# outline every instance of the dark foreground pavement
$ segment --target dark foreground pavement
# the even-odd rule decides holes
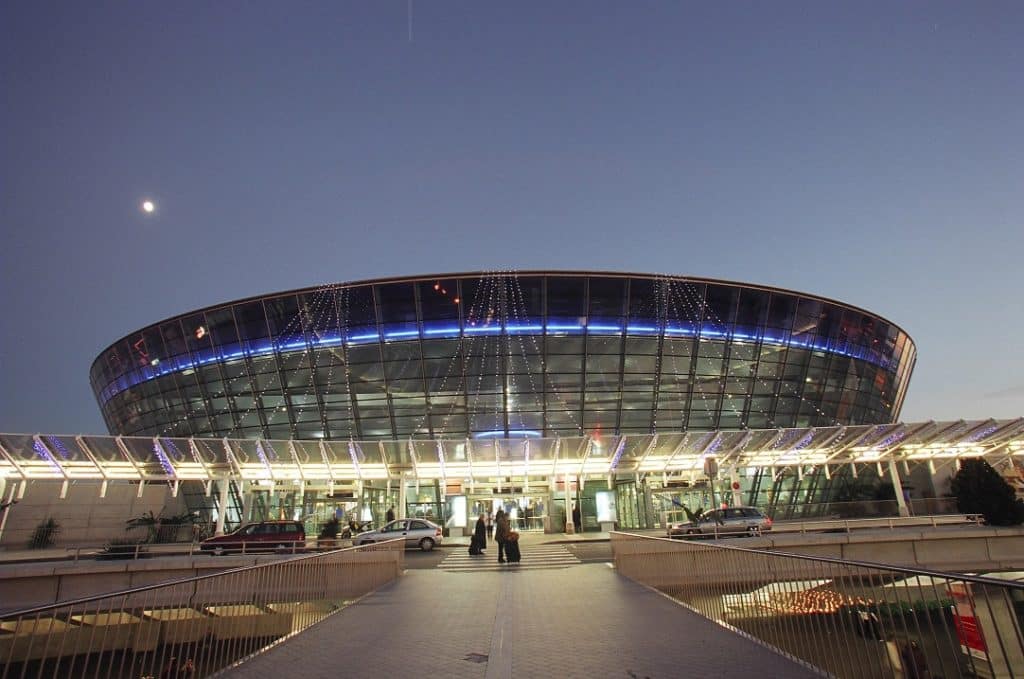
[[[755,676],[810,677],[821,676],[747,639],[698,616],[669,599],[620,576],[606,564],[585,564],[562,569],[483,572],[408,571],[404,576],[312,628],[225,673],[229,677],[255,676],[308,678],[434,676],[485,678],[575,677],[579,676],[666,679],[685,676],[748,679]]]

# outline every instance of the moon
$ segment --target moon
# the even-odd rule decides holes
[[[156,207],[154,202],[152,200],[146,199],[141,204],[142,211],[147,214],[151,214],[155,212]]]

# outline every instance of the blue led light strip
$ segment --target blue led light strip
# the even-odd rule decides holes
[[[425,323],[423,329],[411,329],[406,326],[383,329],[383,342],[441,338],[456,338],[463,336],[514,334],[583,335],[608,335],[655,336],[662,333],[667,337],[695,337],[742,342],[759,342],[765,345],[803,348],[862,360],[891,371],[892,360],[863,346],[834,342],[819,342],[782,335],[754,334],[721,330],[720,326],[670,323],[662,326],[652,321],[642,321],[625,325],[575,322],[564,319],[547,322],[513,323],[461,327],[447,323],[434,325]],[[155,365],[147,365],[125,374],[108,384],[99,395],[103,405],[117,394],[139,384],[174,373],[192,370],[205,365],[247,357],[256,358],[323,347],[346,345],[357,346],[381,341],[381,332],[367,332],[350,334],[343,338],[337,331],[308,340],[281,342],[265,341],[252,343],[247,347],[231,346],[168,359]]]

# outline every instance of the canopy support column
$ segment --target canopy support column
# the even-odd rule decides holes
[[[229,499],[229,490],[230,478],[226,477],[219,480],[218,514],[215,527],[215,535],[219,536],[224,534],[224,529],[228,503]]]
[[[911,515],[905,499],[904,492],[898,470],[897,463],[891,459],[888,462],[889,473],[895,493],[898,507],[898,512],[900,517],[907,517]]]
[[[571,484],[569,474],[563,475],[563,481],[565,497],[565,533],[571,535],[575,533],[575,527],[573,522],[572,501]]]
[[[407,488],[405,473],[403,472],[399,478],[399,487],[398,491],[399,495],[399,504],[396,518],[406,518]]]

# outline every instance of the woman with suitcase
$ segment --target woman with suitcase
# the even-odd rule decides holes
[[[496,524],[494,538],[498,545],[498,563],[505,563],[505,551],[507,548],[507,541],[510,530],[510,526],[509,521],[504,511],[500,509],[496,512],[495,521]]]

